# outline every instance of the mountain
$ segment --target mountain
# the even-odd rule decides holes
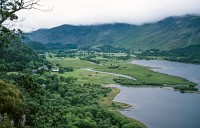
[[[134,50],[145,49],[143,50],[152,49],[169,50],[178,48],[182,48],[191,45],[200,44],[200,17],[192,15],[186,15],[181,17],[169,17],[158,22],[141,25],[140,26],[120,23],[112,24],[95,25],[87,26],[81,26],[63,25],[49,29],[40,29],[31,33],[28,33],[27,36],[33,41],[40,42],[44,44],[54,43],[59,44],[74,44],[79,47],[85,47],[90,46],[95,47],[105,45],[110,45],[116,47],[121,47]]]

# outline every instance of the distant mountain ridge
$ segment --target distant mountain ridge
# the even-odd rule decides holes
[[[142,50],[152,49],[169,50],[178,48],[182,48],[191,45],[200,44],[200,17],[193,15],[186,15],[181,17],[171,17],[167,18],[155,23],[145,24],[140,26],[120,23],[112,24],[93,25],[89,26],[83,26],[63,25],[49,29],[40,29],[31,33],[27,34],[28,38],[33,41],[40,42],[44,44],[52,43],[67,44],[75,44],[79,47],[85,47],[90,46],[95,47],[105,45],[110,45],[116,47],[121,47],[134,50],[144,49]]]

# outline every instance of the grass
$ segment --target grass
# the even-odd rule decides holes
[[[85,83],[100,84],[98,85],[105,84],[112,84],[116,83],[112,80],[115,78],[117,78],[117,77],[112,75],[100,73],[88,71],[79,69],[76,69],[72,72],[66,72],[63,74],[55,73],[53,73],[58,75],[60,76],[69,77],[73,77],[78,78],[77,81],[77,83]]]
[[[119,93],[120,93],[120,90],[117,88],[112,88],[111,94],[110,92],[106,97],[103,97],[101,101],[100,100],[99,104],[105,107],[106,107],[110,108],[108,109],[113,111],[126,108],[131,107],[129,105],[124,103],[118,102],[113,101],[114,97]]]
[[[7,72],[7,75],[12,75],[10,74],[18,75],[20,73],[16,72]]]
[[[112,59],[103,62],[102,64],[98,65],[87,61],[81,60],[78,58],[66,58],[62,59],[54,57],[53,58],[49,58],[48,60],[55,65],[60,64],[65,67],[72,67],[74,68],[74,72],[68,72],[62,75],[67,76],[65,77],[73,76],[78,78],[78,82],[89,83],[87,82],[98,84],[115,83],[112,78],[116,78],[118,77],[106,74],[105,74],[87,71],[79,70],[82,68],[92,68],[98,71],[102,71],[115,73],[122,74],[134,77],[139,81],[137,82],[151,83],[173,85],[179,84],[180,85],[195,85],[195,83],[190,82],[182,78],[174,76],[172,76],[156,72],[153,71],[145,67],[140,66],[128,63],[130,62],[128,61],[124,61]],[[108,68],[112,65],[119,65],[119,68],[114,69]],[[100,59],[102,58],[98,58],[96,59]]]
[[[156,72],[153,71],[145,67],[140,66],[128,63],[129,62],[119,61],[114,61],[116,62],[111,62],[115,65],[120,65],[120,68],[114,69],[108,68],[109,66],[109,64],[108,64],[103,67],[96,68],[96,70],[104,71],[109,72],[117,73],[126,75],[131,76],[137,79],[138,81],[148,83],[155,83],[164,84],[173,85],[177,84],[190,85],[194,85],[194,83],[190,82],[185,79],[179,77],[173,76],[168,75]]]
[[[54,73],[61,76],[70,77],[72,76],[78,78],[77,82],[79,83],[83,83],[104,84],[109,84],[116,83],[112,80],[119,77],[107,74],[106,74],[94,72],[83,70],[80,69],[83,68],[92,68],[98,71],[110,72],[115,73],[131,76],[137,79],[138,81],[143,82],[155,83],[171,85],[179,84],[188,85],[194,85],[194,83],[188,81],[182,78],[168,75],[160,73],[154,72],[148,68],[128,63],[130,62],[128,61],[121,61],[113,59],[107,59],[99,57],[97,59],[101,61],[101,64],[98,65],[87,61],[81,60],[78,58],[58,58],[54,57],[52,58],[48,58],[48,59],[52,64],[57,65],[55,64],[60,64],[65,67],[73,67],[75,71],[71,72],[65,72],[64,74]],[[129,107],[129,105],[124,103],[114,102],[113,100],[116,95],[120,92],[120,90],[116,88],[112,88],[112,91],[105,97],[101,97],[103,98],[99,101],[98,101],[100,105],[112,111],[122,117],[124,117],[120,112],[119,113],[119,109],[125,108]],[[124,118],[126,118],[135,122],[142,124],[144,128],[146,128],[146,126],[138,121],[127,117]],[[119,65],[119,68],[114,69],[108,68],[112,66],[113,65]]]
[[[47,58],[52,64],[57,65],[55,64],[60,64],[65,67],[73,67],[74,69],[87,68],[92,68],[97,67],[97,65],[93,63],[87,61],[81,60],[77,57],[75,58],[60,58],[54,57],[52,58]]]

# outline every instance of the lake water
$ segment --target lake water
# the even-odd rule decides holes
[[[200,89],[200,65],[198,64],[190,64],[186,63],[172,62],[168,61],[154,60],[135,60],[131,62],[131,63],[144,66],[151,67],[152,70],[158,72],[167,74],[181,77],[193,82],[197,83],[198,85],[198,89]]]
[[[180,92],[165,88],[138,88],[128,87],[117,85],[110,85],[120,89],[122,91],[115,97],[115,101],[127,103],[133,106],[133,107],[120,112],[128,117],[136,119],[144,123],[150,128],[200,128],[200,94],[192,93],[180,93]],[[144,61],[137,60],[132,62],[132,63],[150,67],[154,67],[152,70],[176,76],[180,76],[196,83],[200,84],[200,65],[186,64],[173,62],[153,60],[154,61],[148,61],[144,60]]]

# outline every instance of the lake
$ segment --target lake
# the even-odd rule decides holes
[[[150,67],[153,71],[157,71],[158,72],[167,74],[181,77],[193,82],[197,83],[198,84],[197,88],[200,89],[200,65],[198,64],[192,64],[184,63],[174,62],[158,60],[135,60],[130,63],[135,64]]]
[[[192,93],[181,93],[168,88],[150,88],[144,87],[140,88],[128,87],[117,85],[110,85],[120,89],[121,91],[114,99],[114,101],[122,102],[127,103],[133,106],[133,107],[120,112],[124,115],[138,120],[144,123],[150,128],[189,128],[187,127],[194,128],[200,128],[200,94]],[[144,66],[153,67],[152,70],[176,76],[180,76],[196,83],[200,84],[200,65],[187,64],[165,61],[161,61],[155,60],[151,61],[143,60],[137,60],[132,62],[132,63]]]

